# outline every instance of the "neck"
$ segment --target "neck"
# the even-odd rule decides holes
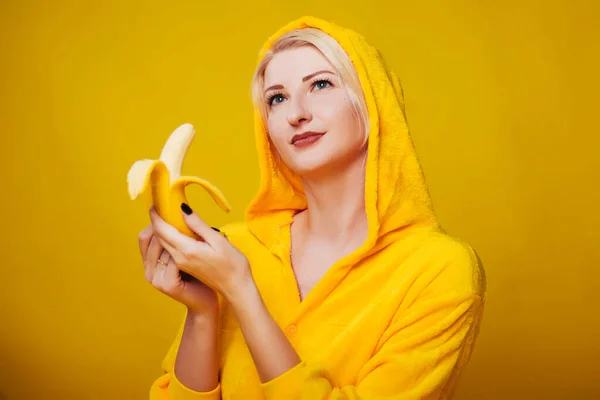
[[[319,176],[301,177],[307,201],[308,208],[303,213],[302,224],[306,233],[315,239],[338,243],[347,243],[351,241],[356,241],[357,234],[366,238],[368,228],[365,205],[365,160],[368,153],[364,152],[360,157],[338,169],[329,169],[326,174],[314,174]]]

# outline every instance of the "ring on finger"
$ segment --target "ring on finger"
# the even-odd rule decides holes
[[[158,261],[158,263],[166,266],[168,263],[170,259],[170,257],[166,251],[163,251],[159,257],[157,261]],[[163,255],[166,255],[166,257],[163,261]]]

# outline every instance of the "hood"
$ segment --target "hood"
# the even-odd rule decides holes
[[[368,156],[366,165],[365,204],[368,223],[368,236],[359,252],[365,252],[374,248],[385,236],[396,233],[406,234],[418,230],[439,230],[426,184],[408,128],[401,84],[395,73],[388,67],[380,52],[359,34],[351,30],[312,16],[304,16],[283,26],[268,39],[259,52],[257,65],[279,37],[295,29],[310,27],[320,29],[334,38],[347,53],[357,71],[366,100],[370,122],[370,130],[368,142]],[[307,208],[307,204],[300,178],[282,163],[280,168],[274,161],[274,154],[269,143],[267,130],[255,104],[254,123],[260,173],[260,188],[246,209],[246,224],[251,233],[269,249],[277,240],[277,227],[290,222],[294,214]]]

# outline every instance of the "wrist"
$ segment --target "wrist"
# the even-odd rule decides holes
[[[221,292],[225,300],[230,304],[236,304],[248,297],[257,290],[249,265],[247,267],[242,269],[243,272],[238,273],[231,277],[231,278]]]
[[[249,279],[241,280],[235,285],[230,295],[227,296],[226,299],[232,310],[237,316],[245,315],[246,311],[253,308],[258,303],[263,302],[254,280],[250,277]]]
[[[187,311],[186,322],[189,325],[203,327],[214,324],[218,319],[218,308],[209,310],[198,311],[188,307]]]

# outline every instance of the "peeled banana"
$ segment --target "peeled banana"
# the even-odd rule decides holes
[[[181,209],[181,203],[186,202],[185,187],[191,183],[200,184],[226,213],[232,209],[225,197],[219,189],[206,180],[193,176],[181,176],[183,161],[195,134],[195,129],[191,124],[185,123],[173,131],[164,146],[158,160],[143,159],[135,162],[131,167],[127,175],[128,191],[131,199],[134,200],[143,194],[150,194],[146,198],[150,205],[154,205],[159,215],[167,222],[183,233],[191,237],[196,237],[195,233],[189,229],[184,220]]]

